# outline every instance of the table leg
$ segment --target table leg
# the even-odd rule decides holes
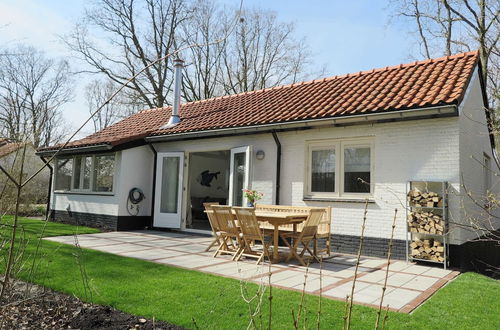
[[[274,226],[273,241],[273,260],[276,261],[279,259],[279,251],[278,247],[279,243],[279,226],[277,225]]]

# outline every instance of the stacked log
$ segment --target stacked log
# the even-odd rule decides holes
[[[419,233],[432,234],[443,235],[444,231],[444,225],[443,216],[431,212],[413,211],[408,214],[408,225],[410,232]]]
[[[444,246],[442,242],[436,239],[421,239],[415,238],[410,245],[411,249],[411,256],[414,258],[439,262],[444,262],[444,258],[445,252]]]
[[[408,194],[408,199],[411,206],[432,207],[442,207],[442,197],[437,194],[439,193],[431,192],[423,192],[416,188],[413,188]]]

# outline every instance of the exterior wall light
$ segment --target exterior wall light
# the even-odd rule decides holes
[[[265,152],[263,150],[260,150],[256,151],[256,159],[259,160],[263,160],[265,157]]]

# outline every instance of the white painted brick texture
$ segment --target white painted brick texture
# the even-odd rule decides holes
[[[282,203],[296,205],[331,206],[333,219],[332,224],[332,233],[360,236],[364,207],[364,203],[338,202],[303,202],[306,150],[306,144],[310,141],[325,139],[346,139],[362,137],[372,138],[374,142],[374,171],[372,180],[375,185],[373,199],[375,203],[369,203],[365,234],[370,237],[389,238],[394,211],[398,208],[398,214],[395,238],[402,239],[406,238],[405,205],[406,182],[410,180],[441,180],[456,184],[459,178],[458,140],[458,117],[357,126],[317,129],[307,131],[279,134],[283,146],[282,191]],[[457,200],[452,200],[451,208],[458,208]]]

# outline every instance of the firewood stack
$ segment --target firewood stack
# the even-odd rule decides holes
[[[444,252],[445,254],[443,243],[435,239],[424,239],[422,240],[417,238],[416,237],[410,245],[411,249],[411,257],[415,258],[440,262],[444,262]]]
[[[419,233],[434,234],[443,235],[444,231],[444,222],[442,216],[436,214],[432,212],[411,211],[408,215],[408,227],[411,232]]]
[[[408,193],[408,199],[411,206],[432,207],[442,207],[442,198],[437,193],[433,192],[421,192],[419,189],[415,188]]]

